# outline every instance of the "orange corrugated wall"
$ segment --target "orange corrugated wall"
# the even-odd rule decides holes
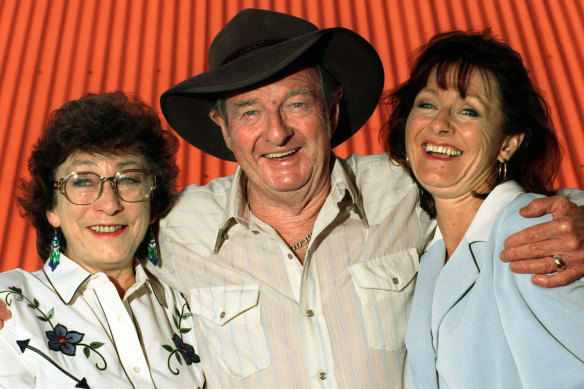
[[[321,27],[341,26],[355,30],[367,39],[378,49],[386,70],[386,90],[406,79],[410,52],[438,32],[454,29],[480,29],[489,26],[523,55],[536,83],[550,103],[557,129],[567,152],[558,181],[560,186],[584,188],[583,160],[581,151],[584,141],[584,0],[255,0],[0,0],[0,271],[20,267],[31,271],[42,266],[35,249],[35,231],[19,214],[14,197],[18,177],[24,175],[31,147],[42,131],[48,113],[66,101],[90,92],[121,90],[138,95],[159,110],[159,95],[170,86],[205,70],[207,49],[211,40],[225,22],[241,9],[251,7],[271,9],[306,18]],[[232,173],[234,165],[209,157],[183,142],[178,157],[182,170],[181,183],[205,183],[214,177]],[[383,151],[377,134],[383,117],[378,111],[358,134],[335,150],[338,155],[375,153]]]

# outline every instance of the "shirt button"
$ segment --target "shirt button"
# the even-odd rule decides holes
[[[222,320],[225,316],[226,315],[225,312],[221,312],[219,316]]]
[[[392,277],[392,281],[395,285],[399,284],[399,279],[396,277]]]
[[[309,310],[306,311],[306,316],[311,317],[315,316],[314,315],[314,312],[313,311],[309,309]]]
[[[322,372],[319,374],[319,378],[322,380],[326,380],[327,378],[327,374],[326,372]]]
[[[289,259],[293,259],[293,255],[291,253],[287,253],[289,254],[287,255]]]
[[[138,374],[141,372],[141,368],[137,366],[133,368],[134,372]]]

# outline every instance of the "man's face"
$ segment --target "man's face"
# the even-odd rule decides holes
[[[328,118],[319,84],[319,75],[315,67],[301,70],[265,86],[227,98],[225,104],[227,123],[215,111],[211,111],[211,118],[222,127],[224,139],[248,177],[252,190],[264,195],[275,198],[284,193],[307,189],[310,193],[329,180],[330,140],[330,128],[335,129],[339,102],[335,102],[329,111],[333,113]]]

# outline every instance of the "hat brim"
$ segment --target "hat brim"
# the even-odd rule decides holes
[[[331,142],[332,147],[339,145],[359,130],[375,110],[384,85],[384,76],[382,63],[375,49],[364,39],[353,31],[343,28],[331,28],[312,32],[269,46],[256,49],[245,54],[231,62],[186,80],[168,89],[161,97],[161,109],[168,122],[179,135],[192,145],[205,152],[224,160],[236,161],[233,153],[227,148],[220,129],[209,117],[209,112],[215,105],[218,98],[222,97],[225,93],[248,89],[265,81],[284,71],[288,66],[309,53],[312,62],[325,68],[343,87],[343,95],[338,125],[332,135]]]

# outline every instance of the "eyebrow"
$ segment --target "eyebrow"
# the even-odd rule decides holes
[[[299,95],[308,94],[312,93],[311,89],[302,87],[298,87],[300,88],[296,88],[287,92],[286,96],[287,98]]]
[[[257,98],[253,98],[253,99],[246,100],[238,102],[235,104],[235,108],[238,109],[252,105],[257,103],[258,99]]]
[[[301,95],[309,94],[311,93],[311,89],[303,87],[299,87],[291,90],[286,93],[286,97],[284,98],[289,98],[294,96]],[[258,103],[259,98],[252,98],[252,99],[240,101],[235,104],[235,108],[238,109],[247,107],[255,104]]]
[[[69,170],[74,170],[82,166],[97,167],[98,165],[92,160],[87,160],[83,159],[85,160],[73,160],[69,167]],[[142,166],[140,165],[142,164],[137,161],[126,161],[118,163],[114,167],[118,170],[122,170],[125,168],[136,166]]]
[[[487,107],[488,103],[487,105],[488,100],[485,100],[479,96],[472,93],[466,93],[465,99],[469,97],[474,99],[481,103],[483,106]],[[438,95],[439,92],[438,89],[430,88],[426,87],[422,89],[421,88],[420,92],[425,92],[430,93],[434,95]]]

